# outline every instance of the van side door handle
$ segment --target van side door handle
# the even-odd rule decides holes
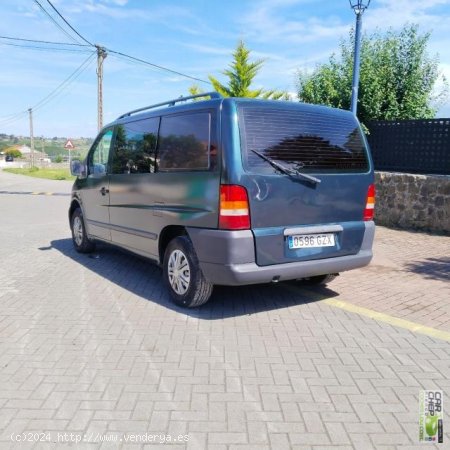
[[[109,189],[105,188],[107,187],[102,187],[100,190],[101,193],[104,197],[108,192],[109,194]]]

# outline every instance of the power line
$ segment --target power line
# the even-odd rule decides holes
[[[180,76],[196,81],[207,84],[211,84],[208,81],[195,77],[189,75],[148,61],[120,52],[104,48],[109,52],[139,63]],[[58,15],[70,28],[73,31],[84,41],[91,46],[95,47],[96,46],[86,39],[74,28],[70,24],[57,9],[50,0],[47,0],[48,3]],[[34,0],[43,10],[48,15],[47,11],[41,5],[38,0]],[[53,19],[54,21],[53,17],[49,16]],[[70,38],[73,39],[73,37]]]
[[[111,53],[117,55],[122,58],[144,65],[147,65],[157,69],[165,71],[187,78],[204,83],[211,84],[207,81],[166,67],[149,62],[139,58],[109,49],[104,49]],[[23,48],[26,48],[44,51],[49,50],[84,53],[88,51],[87,49],[69,49],[50,47],[43,47],[5,42],[0,42],[0,44]],[[71,43],[69,44],[56,42],[33,40],[29,39],[13,38],[0,36],[0,39],[4,39],[17,40],[21,41],[53,44],[78,46],[83,47],[88,47],[88,45],[82,44],[75,44]]]
[[[88,51],[88,50],[69,49],[50,47],[43,47],[28,45],[11,43],[9,42],[0,42],[1,45],[5,45],[10,46],[24,48],[39,50],[44,51],[52,50],[59,51],[64,51],[73,52],[84,53]]]
[[[109,53],[115,54],[128,59],[156,68],[160,70],[166,71],[171,73],[197,81],[208,84],[210,84],[208,81],[179,72],[160,65],[155,64],[148,61],[119,52],[106,48]]]
[[[160,65],[158,65],[142,59],[116,51],[109,49],[105,49],[107,51],[140,63],[151,66],[160,70],[166,71],[171,73],[197,81],[208,84],[210,84],[208,81],[179,72]],[[82,39],[92,46],[96,46],[86,39],[79,33],[70,24],[55,7],[50,0],[47,0],[48,3],[63,21]]]
[[[53,24],[59,28],[67,37],[76,43],[80,45],[80,43],[71,35],[56,21],[52,15],[48,13],[48,12],[41,4],[38,0],[34,0],[35,2],[41,10]]]
[[[50,0],[47,0],[47,2],[53,9],[58,15],[70,28],[73,31],[84,41],[88,44],[92,46],[94,46],[94,44],[93,44],[86,39],[71,26],[69,22],[65,19],[51,2]]]
[[[96,52],[92,52],[82,63],[78,68],[74,71],[62,82],[53,90],[49,94],[43,98],[38,102],[31,108],[34,111],[41,109],[63,92],[64,88],[65,89],[83,73],[89,66],[92,62]],[[28,114],[28,110],[6,116],[0,120],[0,125],[3,126],[7,125],[21,119]]]
[[[21,111],[21,112],[13,114],[9,116],[7,116],[3,119],[0,119],[0,126],[6,126],[11,124],[25,117],[28,113],[27,111]]]
[[[96,52],[92,52],[74,72],[68,77],[49,94],[37,103],[32,107],[33,111],[40,109],[48,103],[67,87],[84,72],[92,61],[94,56],[95,56]]]
[[[73,43],[65,43],[61,42],[47,41],[32,39],[28,39],[15,37],[7,36],[0,36],[0,39],[5,39],[9,40],[22,41],[37,43],[42,43],[56,45],[78,46],[88,47],[89,46],[85,44]]]
[[[138,63],[160,70],[164,71],[196,81],[207,84],[211,84],[207,81],[148,61],[127,54],[95,45],[86,39],[72,27],[51,2],[51,0],[46,1],[70,29],[79,37],[90,46],[96,48],[96,52],[91,53],[88,57],[74,72],[49,94],[31,108],[35,110],[43,107],[55,98],[88,67],[93,57],[97,52],[98,59],[106,57],[106,50],[114,55],[125,59],[129,62]],[[76,43],[61,43],[57,42],[0,36],[1,39],[12,40],[23,42],[29,42],[42,44],[74,46],[87,47],[85,44],[81,44],[57,22],[53,16],[46,10],[38,0],[34,0],[44,14],[70,39]],[[50,47],[34,46],[26,44],[19,44],[8,42],[0,42],[4,45],[36,49],[43,51],[48,50],[56,50],[78,52],[84,52],[87,50],[69,49]],[[23,111],[6,117],[0,120],[0,124],[10,123],[20,119],[28,111]]]

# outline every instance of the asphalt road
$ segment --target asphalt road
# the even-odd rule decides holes
[[[201,309],[185,310],[172,305],[162,285],[160,269],[143,259],[101,244],[95,256],[79,255],[72,248],[67,217],[70,182],[41,180],[0,172],[0,448],[75,448],[278,449],[397,449],[419,449],[419,392],[424,389],[443,390],[444,408],[450,393],[450,295],[449,284],[450,238],[378,228],[373,265],[341,275],[329,288],[309,289],[290,283],[235,288],[217,287],[210,302]],[[447,416],[444,420],[444,443],[434,447],[448,449],[450,424]]]

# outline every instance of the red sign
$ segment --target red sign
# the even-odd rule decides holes
[[[71,150],[75,148],[75,147],[71,141],[69,138],[64,146],[65,149]]]

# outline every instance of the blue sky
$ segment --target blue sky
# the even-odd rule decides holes
[[[231,54],[239,40],[243,39],[255,58],[265,58],[265,63],[255,82],[255,86],[295,92],[295,74],[297,70],[312,70],[317,63],[325,62],[338,47],[340,38],[346,38],[355,18],[347,0],[231,0],[225,1],[175,0],[50,0],[73,27],[89,41],[204,80],[210,73],[223,80],[221,73],[231,60]],[[34,107],[34,136],[94,137],[97,131],[97,92],[96,57],[89,58],[90,48],[69,47],[74,51],[39,50],[6,45],[14,42],[0,39],[0,57],[2,64],[0,75],[0,133],[29,135],[28,108]],[[104,123],[108,123],[126,111],[188,94],[193,81],[184,77],[152,68],[109,54],[104,63]],[[408,23],[418,23],[422,32],[431,31],[430,54],[439,54],[441,71],[450,79],[450,0],[373,0],[364,16],[364,31],[385,30],[390,27],[397,29]],[[1,0],[0,35],[58,42],[72,42],[42,11],[34,0]],[[44,104],[38,105],[81,65],[77,78]],[[56,15],[46,0],[38,0],[70,35],[77,37]],[[438,112],[438,117],[450,117],[450,99]],[[207,91],[209,85],[197,83]]]

